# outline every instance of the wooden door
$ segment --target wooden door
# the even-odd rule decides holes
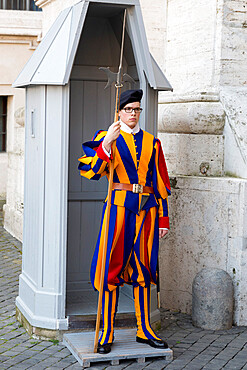
[[[90,181],[80,176],[78,169],[78,158],[83,155],[81,144],[91,139],[96,131],[100,129],[106,129],[112,121],[109,101],[111,101],[111,89],[104,91],[105,81],[72,80],[70,88],[70,123],[69,154],[69,174],[68,215],[67,270],[67,296],[75,306],[79,301],[82,305],[88,294],[93,291],[90,282],[90,267],[93,253],[96,242],[99,229],[102,207],[107,190],[107,181],[104,177],[99,181]],[[90,309],[84,307],[83,312]]]
[[[96,131],[100,129],[107,129],[113,120],[114,106],[114,87],[105,90],[106,81],[102,81],[96,80],[71,80],[70,93],[70,126],[69,149],[69,173],[68,214],[67,262],[67,315],[90,315],[96,313],[97,294],[93,290],[90,280],[90,266],[99,230],[103,204],[107,191],[107,179],[103,178],[98,181],[90,180],[81,177],[78,170],[78,159],[82,154],[81,144],[91,139]],[[119,312],[133,312],[132,295],[129,291],[129,287],[125,287],[120,297]]]

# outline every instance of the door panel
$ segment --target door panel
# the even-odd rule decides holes
[[[68,213],[67,265],[67,304],[66,309],[68,315],[88,315],[96,313],[97,301],[97,294],[93,289],[90,282],[90,270],[91,262],[99,230],[103,203],[107,193],[107,179],[103,178],[98,181],[89,180],[80,176],[78,169],[78,158],[83,155],[81,148],[83,142],[91,140],[96,131],[101,129],[106,130],[113,120],[114,109],[115,87],[110,88],[105,90],[106,81],[92,81],[92,76],[87,80],[71,80],[70,85],[70,104],[71,108],[70,113],[69,176]],[[133,313],[132,292],[132,287],[126,286],[121,289],[119,308],[118,312]]]
[[[111,121],[109,104],[108,102],[111,98],[111,90],[104,90],[105,82],[91,81],[79,81],[71,81],[70,141],[69,166],[69,174],[68,237],[67,281],[68,285],[68,290],[78,287],[79,290],[88,285],[90,279],[89,275],[92,256],[96,242],[100,224],[100,217],[103,203],[107,190],[107,181],[104,177],[99,181],[88,180],[80,176],[78,169],[78,158],[83,155],[81,147],[82,143],[91,139],[96,131],[100,129],[107,129]]]

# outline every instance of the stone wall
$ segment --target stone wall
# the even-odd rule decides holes
[[[24,135],[25,137],[24,122],[25,89],[13,89],[12,84],[15,80],[27,61],[31,56],[36,48],[40,36],[42,25],[42,12],[36,12],[17,11],[5,10],[0,10],[0,31],[1,35],[0,42],[0,54],[5,56],[1,59],[0,80],[0,95],[8,96],[7,111],[7,153],[0,153],[0,169],[1,173],[0,180],[0,188],[7,190],[4,192],[0,190],[0,197],[6,199],[6,203],[4,206],[4,226],[9,232],[20,240],[22,239],[22,230],[24,182]]]
[[[161,300],[164,307],[191,313],[191,289],[194,276],[204,267],[220,267],[231,275],[234,283],[235,305],[234,318],[236,325],[247,325],[246,280],[247,271],[246,258],[246,181],[247,175],[246,142],[247,134],[246,130],[247,114],[245,101],[247,97],[246,80],[246,2],[242,1],[211,0],[207,2],[192,0],[186,3],[179,0],[169,0],[167,11],[167,44],[165,60],[166,74],[174,89],[174,94],[161,93],[159,116],[159,133],[167,159],[169,173],[173,178],[173,190],[170,198],[171,232],[167,239],[161,243],[160,265],[161,269]],[[240,179],[229,178],[229,174]]]
[[[246,266],[247,250],[247,180],[227,178],[201,178],[189,176],[179,176],[172,179],[173,188],[170,203],[171,231],[167,238],[161,243],[160,255],[161,283],[161,305],[167,307],[184,312],[191,313],[192,288],[192,282],[196,274],[204,267],[220,268],[228,272],[232,278],[234,284],[235,298],[235,309],[234,320],[239,325],[246,325],[246,301],[247,295],[246,276],[247,270]]]
[[[8,157],[7,153],[3,152],[1,153],[0,154],[0,211],[2,208],[3,204],[5,204],[6,196],[6,175],[7,171]]]
[[[203,1],[193,0],[186,2],[179,0],[169,0],[167,11],[167,42],[165,59],[166,75],[173,87],[173,93],[162,93],[160,98],[159,121],[159,132],[163,142],[168,164],[170,175],[197,175],[222,176],[224,169],[224,140],[223,133],[225,122],[225,111],[220,100],[219,90],[220,72],[221,26],[221,14],[216,0]]]
[[[246,47],[247,33],[247,8],[245,0],[235,1],[225,1],[222,10],[222,42],[221,65],[220,92],[221,100],[227,115],[227,123],[225,131],[226,144],[225,149],[225,170],[236,176],[247,178],[247,107],[246,103],[247,95],[247,77],[246,73],[247,55]],[[232,154],[232,147],[235,149]]]
[[[203,133],[207,134],[208,150],[209,157],[214,158],[215,139],[212,135],[221,135],[222,153],[223,162],[220,170],[211,171],[210,175],[220,175],[224,174],[247,178],[247,133],[246,129],[247,111],[245,102],[247,97],[247,84],[245,68],[247,62],[246,43],[247,31],[246,24],[247,10],[245,1],[222,1],[211,0],[207,2],[200,0],[193,0],[188,3],[180,0],[169,0],[167,11],[167,42],[165,60],[166,74],[174,89],[174,94],[162,93],[160,101],[160,109],[159,130],[166,133],[191,134],[201,134],[203,125]],[[204,139],[195,141],[193,136],[189,137],[184,136],[186,142],[190,142],[189,147],[197,154]],[[164,135],[167,144],[170,140],[174,149],[174,142],[179,140],[173,136]],[[170,165],[171,174],[181,174],[180,170],[175,169]],[[179,161],[183,162],[183,156],[179,150],[176,155]],[[194,169],[186,175],[195,174]],[[184,141],[181,137],[178,142]],[[168,150],[167,157],[171,156]]]
[[[162,70],[165,70],[165,65],[166,43],[166,18],[167,2],[163,0],[156,0],[151,3],[150,0],[140,0],[140,4],[142,12],[149,48],[151,53],[158,64]]]
[[[221,18],[218,10],[218,6],[216,0],[210,0],[206,1],[200,0],[191,0],[186,2],[181,0],[169,0],[167,12],[167,35],[166,58],[166,65],[167,73],[175,93],[183,94],[187,94],[195,92],[205,93],[217,91],[217,87],[220,77],[219,61],[220,55],[219,51],[221,39],[221,33],[218,27]]]
[[[179,175],[206,176],[222,176],[224,164],[224,140],[223,133],[225,122],[225,112],[222,105],[219,101],[219,97],[215,95],[206,95],[198,94],[198,97],[193,96],[189,97],[175,95],[171,102],[169,97],[166,102],[164,98],[160,100],[159,115],[159,137],[163,144],[166,156],[170,176]]]

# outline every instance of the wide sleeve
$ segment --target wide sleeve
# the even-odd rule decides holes
[[[153,172],[153,183],[154,193],[159,205],[159,210],[158,208],[159,216],[159,228],[169,228],[169,214],[168,197],[171,193],[171,189],[165,160],[160,140],[156,138],[155,143],[155,162]]]
[[[108,173],[108,164],[110,159],[104,151],[102,147],[102,143],[107,132],[108,131],[97,131],[92,140],[84,143],[82,145],[85,155],[79,158],[79,164],[78,168],[80,172],[81,176],[88,178],[88,179],[99,180],[100,178]]]

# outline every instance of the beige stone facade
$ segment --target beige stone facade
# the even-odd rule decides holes
[[[222,178],[208,177],[178,176],[173,179],[173,188],[170,204],[171,230],[167,239],[162,242],[160,254],[161,268],[161,294],[162,306],[184,312],[191,313],[192,301],[192,282],[197,273],[205,267],[220,268],[228,272],[232,278],[234,285],[235,303],[234,320],[237,325],[246,325],[246,301],[247,293],[245,280],[247,272],[246,257],[247,225],[247,180],[221,177]]]
[[[41,36],[42,26],[42,12],[0,10],[0,53],[1,57],[0,80],[0,96],[7,96],[7,149],[6,153],[0,153],[0,199],[6,202],[4,209],[5,214],[4,219],[5,228],[20,240],[22,239],[22,231],[24,175],[24,139],[25,131],[24,129],[25,89],[13,89],[12,84],[26,63],[33,53]]]
[[[167,39],[165,60],[166,74],[174,89],[173,93],[163,93],[160,100],[159,135],[162,141],[166,155],[169,172],[173,179],[173,190],[170,203],[172,229],[168,238],[161,243],[160,263],[162,274],[161,279],[162,299],[162,306],[191,313],[192,303],[192,283],[195,276],[203,267],[215,267],[222,268],[230,274],[234,283],[235,305],[234,320],[237,325],[247,325],[247,311],[245,281],[247,266],[245,262],[246,239],[246,182],[247,176],[246,137],[247,112],[245,103],[247,96],[247,86],[245,68],[247,62],[246,41],[247,32],[246,23],[247,10],[245,1],[211,0],[207,2],[199,0],[184,2],[180,0],[168,0],[167,5]]]
[[[221,134],[224,141],[222,163],[223,173],[241,177],[247,178],[247,161],[246,146],[247,131],[246,126],[247,116],[246,103],[247,85],[245,69],[247,60],[246,45],[246,19],[247,13],[245,1],[222,1],[211,0],[206,2],[201,0],[193,0],[189,2],[184,2],[180,0],[169,0],[167,4],[167,35],[165,62],[166,74],[174,89],[173,93],[169,94],[163,93],[160,100],[161,106],[159,128],[160,132],[188,134],[199,134],[203,127],[203,133],[208,135],[208,141],[212,140],[212,144],[208,143],[213,156],[215,135]],[[190,147],[197,157],[200,152],[200,144],[196,147],[195,141]],[[169,169],[174,174],[185,174],[178,171],[170,164]],[[183,162],[183,157],[178,146],[177,158]],[[195,161],[199,160],[195,156]],[[213,170],[210,175],[214,175]]]

